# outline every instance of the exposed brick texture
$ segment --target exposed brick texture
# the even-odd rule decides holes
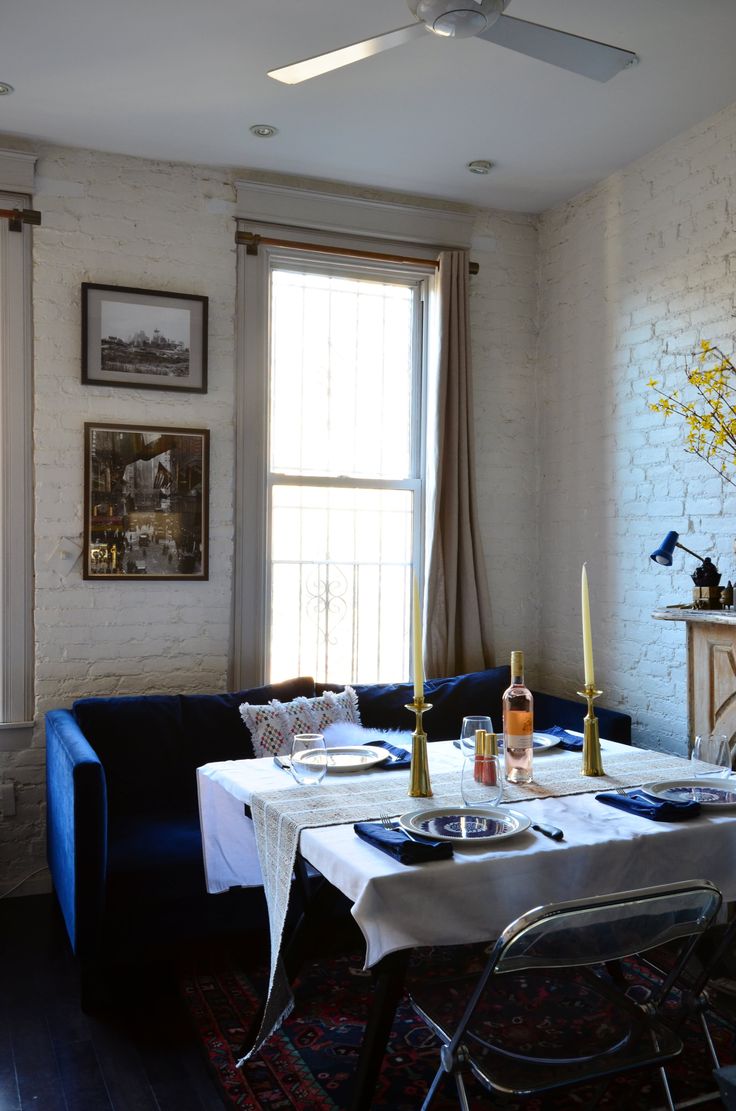
[[[685,449],[681,425],[648,411],[647,379],[653,375],[674,388],[681,383],[684,359],[705,337],[733,351],[735,214],[732,200],[736,160],[736,107],[731,107],[603,182],[586,195],[543,215],[540,224],[540,307],[538,405],[540,558],[539,563],[541,685],[568,695],[582,679],[579,587],[581,563],[588,560],[597,679],[607,704],[627,710],[634,716],[634,743],[684,752],[687,744],[687,678],[684,624],[654,621],[650,615],[659,606],[690,599],[695,560],[678,550],[671,570],[654,565],[647,556],[670,528],[679,531],[686,546],[715,560],[726,579],[736,580],[734,552],[736,490]]]

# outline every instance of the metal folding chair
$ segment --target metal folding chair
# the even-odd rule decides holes
[[[692,881],[537,907],[510,923],[495,944],[483,972],[474,982],[425,980],[412,994],[413,1007],[441,1041],[440,1064],[422,1107],[428,1109],[443,1077],[453,1076],[461,1109],[470,1111],[464,1077],[469,1071],[489,1092],[518,1098],[596,1082],[607,1084],[612,1078],[636,1069],[658,1068],[668,1108],[675,1110],[665,1065],[682,1052],[683,1041],[662,1011],[702,935],[713,924],[722,902],[719,890],[707,881]],[[676,958],[657,986],[639,985],[612,973],[621,959],[676,942]]]

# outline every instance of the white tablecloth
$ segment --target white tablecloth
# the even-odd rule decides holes
[[[518,914],[544,903],[683,879],[708,878],[720,887],[726,899],[736,900],[736,817],[722,812],[703,813],[697,820],[680,823],[655,822],[603,805],[590,793],[513,804],[513,809],[564,829],[565,841],[557,843],[531,830],[492,848],[456,849],[453,860],[407,868],[359,839],[350,825],[305,829],[301,836],[301,854],[354,902],[353,914],[366,939],[366,967],[398,948],[480,941],[494,936]],[[252,826],[242,810],[256,791],[287,788],[291,777],[268,760],[222,762],[197,769],[205,865],[208,891],[217,892],[236,885],[256,886],[261,880]],[[456,769],[459,780],[462,757],[449,741],[429,745],[430,773]],[[638,750],[602,741],[603,754],[627,751],[636,762]],[[407,811],[417,809],[422,800],[407,799]],[[535,759],[554,760],[557,754],[552,749]],[[371,776],[408,774],[376,771]],[[683,760],[683,776],[690,770]]]

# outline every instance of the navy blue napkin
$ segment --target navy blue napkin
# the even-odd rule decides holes
[[[387,829],[381,824],[369,822],[354,823],[354,831],[362,839],[405,865],[448,859],[453,855],[452,846],[449,842],[430,840],[415,841],[410,838],[400,829]]]
[[[386,770],[409,769],[411,762],[411,751],[404,748],[395,746],[386,741],[380,741],[372,740],[365,743],[371,747],[382,748],[389,753],[389,759],[381,764],[376,766],[375,770]]]
[[[676,821],[687,820],[697,817],[701,811],[701,804],[693,800],[681,801],[655,799],[639,789],[633,789],[625,795],[614,793],[599,794],[595,796],[597,800],[613,807],[656,821]]]
[[[556,726],[538,731],[544,734],[552,736],[560,739],[560,747],[572,751],[581,751],[583,747],[583,737],[578,737],[568,732],[561,727]]]

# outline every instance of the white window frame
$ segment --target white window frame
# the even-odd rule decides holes
[[[0,219],[0,706],[0,751],[28,747],[34,714],[33,553],[32,316],[32,284],[31,229],[23,223],[20,230],[12,230],[7,219]],[[0,151],[0,208],[30,208],[35,157],[22,153]],[[12,187],[19,185],[28,191],[17,192]]]
[[[266,442],[266,539],[263,545],[265,566],[264,582],[266,607],[264,630],[266,641],[272,618],[271,606],[272,594],[271,522],[269,518],[273,488],[277,485],[353,489],[406,490],[412,493],[412,567],[422,582],[424,555],[426,427],[427,347],[426,325],[429,277],[435,272],[414,266],[410,267],[332,257],[328,262],[324,256],[305,252],[295,253],[285,248],[268,248],[269,266],[267,280],[270,291],[272,272],[277,269],[336,275],[356,280],[370,280],[413,287],[413,312],[411,414],[411,427],[419,430],[419,435],[413,437],[410,477],[399,479],[378,479],[343,476],[301,475],[272,471],[269,464],[270,444]],[[270,366],[271,309],[269,304],[268,359],[267,378]],[[411,592],[406,597],[410,604]]]
[[[409,489],[414,493],[412,561],[421,582],[424,544],[425,496],[426,414],[428,290],[434,273],[433,254],[427,251],[427,265],[382,263],[347,258],[326,260],[322,254],[262,245],[255,256],[240,246],[238,264],[238,368],[237,413],[239,432],[236,451],[236,544],[234,600],[234,629],[231,686],[237,688],[266,681],[270,608],[270,525],[268,514],[273,484]],[[288,475],[270,476],[268,432],[269,423],[270,319],[270,277],[274,266],[298,269],[305,267],[362,279],[407,281],[416,285],[415,353],[412,420],[420,423],[421,435],[415,438],[412,477],[400,480],[307,477]],[[416,245],[399,249],[394,242],[385,253],[419,255]],[[312,243],[325,243],[325,235],[314,235]],[[300,242],[310,241],[301,228],[297,237]],[[377,250],[373,241],[368,249]]]

